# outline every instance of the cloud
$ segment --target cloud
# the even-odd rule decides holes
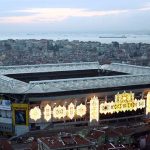
[[[150,9],[150,2],[148,2],[144,4],[141,8],[137,9],[137,11],[149,11]]]
[[[23,23],[28,23],[51,22],[55,22],[62,21],[71,17],[87,17],[102,16],[113,15],[117,15],[122,13],[126,13],[129,11],[127,10],[115,10],[101,11],[89,10],[85,9],[71,8],[35,8],[31,9],[19,10],[13,11],[17,14],[13,16],[1,17],[0,18],[0,23],[16,23],[14,24]],[[21,13],[25,13],[27,15],[20,15]],[[19,15],[19,16],[16,15],[20,14]]]
[[[150,9],[150,5],[149,7],[145,7],[137,9],[137,10],[142,11],[149,11]]]
[[[7,23],[13,24],[17,24],[28,23],[26,24],[35,23],[47,23],[60,22],[69,18],[74,17],[92,17],[109,16],[118,15],[128,13],[135,13],[145,11],[150,11],[150,3],[147,3],[147,4],[140,8],[134,9],[126,9],[110,10],[102,11],[85,9],[75,8],[35,8],[19,10],[16,10],[9,12],[11,15],[7,16],[4,15],[0,17],[0,23],[8,24]]]
[[[144,7],[150,7],[150,2],[146,2],[143,6]]]

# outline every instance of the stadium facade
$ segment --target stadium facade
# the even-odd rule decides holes
[[[0,91],[1,95],[0,108],[0,132],[12,132],[18,135],[30,130],[41,129],[48,127],[52,128],[56,126],[69,125],[69,126],[84,125],[100,125],[104,122],[113,120],[124,119],[131,119],[136,118],[141,119],[150,117],[150,67],[146,67],[114,63],[103,65],[101,65],[97,62],[84,62],[80,63],[49,64],[35,65],[9,66],[0,66],[0,84],[1,86]]]

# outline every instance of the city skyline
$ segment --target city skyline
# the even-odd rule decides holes
[[[87,31],[139,31],[149,31],[150,22],[148,21],[150,18],[150,0],[132,0],[132,2],[129,0],[124,0],[120,1],[116,0],[107,0],[103,1],[93,0],[75,0],[77,1],[71,0],[24,0],[2,0],[0,3],[0,33],[15,32],[37,32],[60,31],[65,31],[69,32],[80,31],[86,32]]]

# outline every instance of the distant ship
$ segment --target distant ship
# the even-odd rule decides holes
[[[99,36],[99,38],[128,38],[124,35],[120,36]]]

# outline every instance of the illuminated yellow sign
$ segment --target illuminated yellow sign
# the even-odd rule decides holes
[[[99,121],[99,101],[98,97],[96,97],[94,96],[90,101],[90,122],[92,122],[94,120]]]
[[[49,121],[51,118],[51,107],[48,103],[44,108],[44,113],[43,111],[44,115],[44,119],[47,121]]]
[[[142,100],[137,100],[137,109],[141,109],[145,108],[145,104],[146,106],[145,101],[144,99],[140,99]]]
[[[129,93],[124,92],[124,93],[115,95],[115,102],[111,101],[112,102],[105,102],[100,104],[100,113],[103,114],[112,113],[110,114],[117,112],[117,113],[120,112],[130,111],[145,108],[145,100],[143,99],[139,99],[141,100],[134,99],[134,93],[131,92]]]
[[[53,117],[56,118],[60,119],[66,117],[66,107],[62,106],[59,105],[58,107],[54,107],[53,112]]]
[[[68,117],[71,119],[73,119],[75,115],[75,105],[72,103],[70,103],[68,107]]]
[[[109,113],[113,113],[110,111],[113,111],[114,103],[112,107],[111,108],[111,103],[107,103],[106,100],[104,103],[100,104],[100,113],[106,114]],[[113,103],[113,102],[112,101],[112,103]]]
[[[146,114],[147,116],[150,112],[150,93],[149,91],[147,95],[146,106]]]
[[[39,107],[37,106],[33,108],[32,108],[29,113],[31,119],[33,119],[34,121],[38,121],[36,120],[41,119],[41,111]]]
[[[76,111],[78,112],[76,112],[78,116],[82,117],[83,116],[86,114],[86,106],[81,103],[78,107],[77,105]]]

